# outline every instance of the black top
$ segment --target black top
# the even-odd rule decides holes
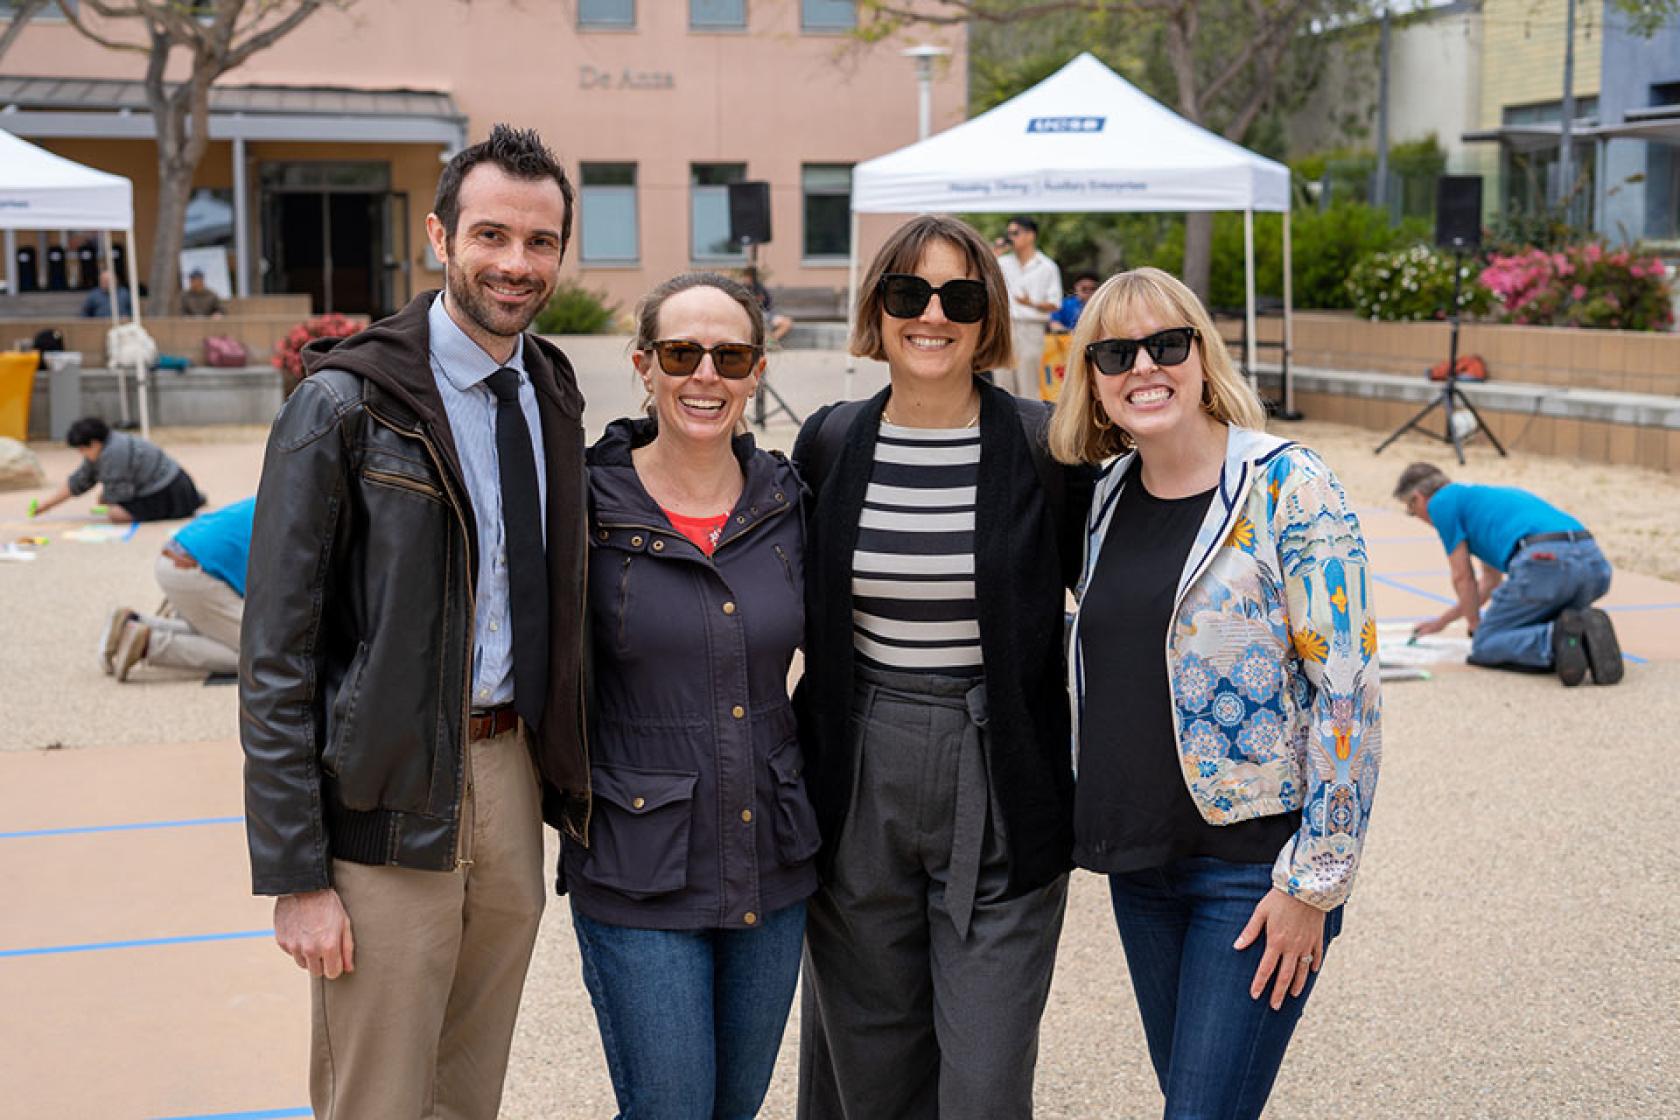
[[[1070,867],[1073,778],[1068,756],[1071,733],[1063,651],[1065,590],[1077,580],[1091,480],[1088,470],[1049,464],[1042,440],[1050,410],[1040,401],[1021,401],[1002,389],[976,381],[981,398],[979,465],[975,499],[974,578],[988,710],[986,746],[988,772],[1008,842],[1008,898],[1048,884]],[[855,737],[849,731],[856,667],[853,568],[888,388],[869,400],[826,406],[807,419],[794,450],[794,462],[812,493],[807,529],[805,667],[795,698],[812,797],[822,829],[824,868],[831,866],[853,793]],[[825,425],[835,413],[843,428],[825,433]]]
[[[1271,863],[1299,826],[1299,813],[1273,815],[1217,827],[1204,821],[1189,795],[1181,767],[1165,660],[1165,646],[1179,580],[1214,490],[1181,499],[1160,499],[1148,493],[1135,466],[1123,486],[1081,609],[1081,649],[1086,682],[1075,805],[1075,862],[1086,869],[1111,874],[1163,866],[1185,857],[1208,856],[1239,863]]]

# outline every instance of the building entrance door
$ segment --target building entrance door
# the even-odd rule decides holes
[[[389,165],[382,163],[301,162],[266,164],[261,171],[264,257],[263,291],[271,293],[310,294],[314,314],[335,312],[379,317],[394,311],[407,296],[404,268],[407,262],[406,197],[389,192]]]

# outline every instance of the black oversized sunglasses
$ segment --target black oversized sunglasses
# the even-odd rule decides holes
[[[1110,376],[1122,375],[1132,369],[1140,348],[1147,350],[1154,363],[1159,366],[1175,366],[1184,362],[1189,356],[1193,340],[1199,337],[1199,331],[1192,327],[1177,327],[1163,330],[1141,339],[1108,339],[1089,343],[1085,349],[1086,360],[1102,374]]]
[[[660,368],[665,374],[678,377],[692,375],[706,355],[711,355],[714,368],[720,377],[733,380],[746,378],[752,373],[763,353],[762,347],[744,343],[720,343],[708,348],[692,340],[654,340],[645,348],[655,353]]]
[[[971,279],[951,279],[936,289],[923,278],[908,274],[886,274],[881,277],[878,287],[886,313],[895,318],[906,319],[920,317],[934,295],[939,296],[944,317],[953,322],[967,324],[982,321],[987,311],[987,292],[983,281]]]

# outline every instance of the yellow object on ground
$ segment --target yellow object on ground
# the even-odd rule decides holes
[[[1065,376],[1066,365],[1070,351],[1071,333],[1048,333],[1045,337],[1040,366],[1039,389],[1041,399],[1052,402],[1058,399]]]
[[[21,441],[27,441],[30,406],[35,377],[40,361],[40,353],[36,351],[0,351],[0,437],[7,437]]]

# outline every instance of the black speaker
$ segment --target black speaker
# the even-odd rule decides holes
[[[1444,248],[1475,248],[1481,245],[1482,176],[1439,176],[1437,183],[1435,240],[1437,245]]]
[[[770,185],[764,181],[730,183],[727,188],[731,242],[738,246],[767,243],[771,240]]]

